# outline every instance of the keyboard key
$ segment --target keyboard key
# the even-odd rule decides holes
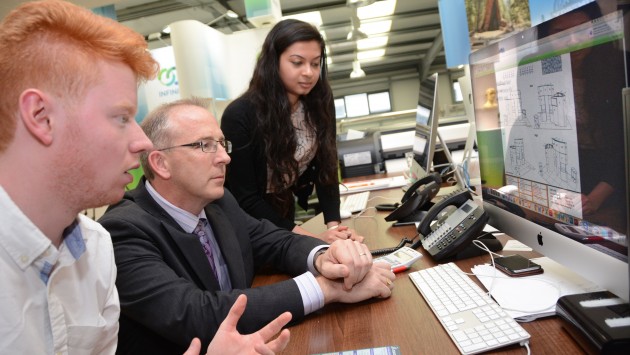
[[[370,192],[368,191],[347,195],[344,199],[340,206],[340,210],[348,211],[352,213],[363,211],[367,207],[367,203]]]

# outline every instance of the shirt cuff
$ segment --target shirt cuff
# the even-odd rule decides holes
[[[304,309],[304,315],[307,315],[324,307],[324,296],[322,291],[313,274],[309,272],[307,272],[294,278],[302,297]]]
[[[309,254],[307,260],[307,265],[308,271],[309,271],[315,275],[319,275],[319,273],[316,269],[314,265],[314,258],[316,253],[321,250],[325,248],[329,248],[329,245],[322,245],[315,247]]]

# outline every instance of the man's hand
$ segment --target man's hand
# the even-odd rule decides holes
[[[257,332],[251,334],[245,335],[240,334],[236,328],[237,324],[245,309],[247,300],[246,296],[242,294],[237,299],[226,318],[221,324],[217,332],[208,347],[207,354],[255,354],[272,355],[283,350],[289,342],[290,337],[290,333],[288,329],[283,329],[275,340],[268,341],[273,337],[291,320],[291,313],[285,312]],[[201,344],[198,338],[194,338],[190,346],[184,355],[198,355],[201,349]]]
[[[323,276],[329,279],[334,280],[342,278],[344,279],[343,285],[346,290],[350,290],[355,284],[361,282],[372,266],[372,256],[369,250],[365,244],[356,241],[348,240],[339,240],[332,243],[328,249],[315,260],[315,265],[319,273]]]
[[[326,305],[333,302],[350,303],[354,303],[376,297],[379,298],[387,298],[391,296],[393,287],[393,282],[395,275],[391,270],[391,265],[383,262],[379,262],[373,264],[370,270],[360,283],[356,284],[351,290],[346,290],[341,282],[319,277],[317,279],[323,291]]]

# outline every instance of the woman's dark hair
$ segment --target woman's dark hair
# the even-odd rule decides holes
[[[318,82],[308,94],[300,98],[304,106],[306,124],[314,130],[318,147],[315,162],[318,168],[317,180],[324,184],[332,184],[337,182],[336,169],[337,165],[336,144],[336,129],[332,91],[327,79],[326,53],[324,39],[315,27],[305,22],[293,19],[287,19],[277,23],[267,35],[258,58],[248,90],[242,95],[253,103],[256,109],[258,124],[258,136],[264,141],[267,163],[272,173],[269,183],[275,192],[285,191],[288,187],[284,177],[289,176],[298,177],[298,164],[294,158],[296,146],[295,130],[291,120],[291,105],[288,99],[288,95],[279,73],[279,58],[287,48],[297,42],[317,41],[321,47],[320,74]]]

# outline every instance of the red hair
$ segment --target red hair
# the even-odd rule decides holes
[[[37,88],[48,91],[60,97],[67,97],[69,104],[78,99],[90,85],[96,82],[101,74],[95,70],[95,63],[102,60],[122,62],[130,67],[139,81],[145,81],[155,77],[159,66],[148,51],[147,44],[141,35],[111,19],[94,14],[89,10],[64,1],[54,0],[45,0],[25,3],[10,12],[0,24],[0,67],[4,71],[0,86],[0,151],[5,150],[14,135],[19,97],[24,90],[30,88]]]

